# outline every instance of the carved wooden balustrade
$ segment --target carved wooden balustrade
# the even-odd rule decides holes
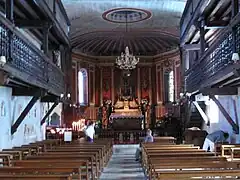
[[[208,80],[219,72],[221,71],[223,77],[225,75],[224,72],[225,68],[226,68],[233,64],[232,58],[233,48],[232,49],[233,43],[233,36],[232,32],[230,28],[226,28],[222,33],[221,37],[217,38],[215,41],[203,55],[196,64],[195,64],[185,73],[186,87],[188,92],[193,92],[206,85],[207,80]],[[240,24],[237,24],[236,27],[237,31],[236,36],[236,42],[237,52],[240,52]]]
[[[100,138],[112,138],[115,144],[135,144],[140,142],[141,141],[140,139],[146,135],[145,131],[138,130],[126,131],[119,131],[103,130],[99,135]]]
[[[6,57],[7,61],[3,69],[8,72],[13,76],[23,81],[35,86],[43,88],[47,90],[52,94],[59,95],[64,92],[64,75],[60,69],[51,62],[49,58],[45,56],[41,50],[40,50],[27,39],[11,22],[7,20],[4,16],[0,15],[0,55]]]

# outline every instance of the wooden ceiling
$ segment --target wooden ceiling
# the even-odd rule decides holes
[[[168,51],[179,46],[179,22],[187,0],[106,0],[62,0],[64,6],[71,21],[71,25],[70,36],[73,49],[86,54],[96,56],[107,56],[118,55],[124,50],[125,46],[129,46],[131,52],[132,52],[136,55],[151,56]],[[114,9],[118,9],[119,8],[140,9],[142,12],[150,12],[150,17],[148,18],[143,14],[144,20],[132,23],[127,23],[127,29],[126,27],[126,23],[121,22],[112,22],[103,17],[105,13]],[[108,16],[106,16],[112,20],[119,20],[118,12]],[[136,15],[138,11],[136,10],[134,17],[137,19]],[[127,12],[131,15],[128,9],[123,12]]]

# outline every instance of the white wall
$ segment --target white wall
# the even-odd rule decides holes
[[[210,101],[206,103],[208,107],[206,111],[207,114],[210,120],[210,126],[208,127],[207,128],[206,123],[203,127],[203,129],[207,131],[209,133],[213,132],[217,130],[222,130],[227,132],[232,136],[234,135],[232,127],[228,122],[225,117],[221,112],[216,104],[211,100]],[[240,116],[239,112],[240,106],[240,97],[238,96],[216,96],[216,97],[228,113],[235,123],[236,123],[236,118],[234,108],[234,99],[236,99],[237,113],[237,117],[240,121]],[[240,137],[238,134],[237,138],[237,142],[240,142]],[[239,121],[238,124],[239,125],[240,125]]]
[[[25,118],[14,135],[11,135],[11,127],[17,119],[20,114],[24,109],[28,103],[31,99],[31,97],[23,96],[12,96],[12,88],[0,86],[0,149],[6,148],[10,148],[14,146],[19,146],[33,142],[37,140],[43,140],[44,136],[42,129],[45,129],[40,124],[42,118],[45,113],[43,108],[43,104],[37,101],[31,110]]]

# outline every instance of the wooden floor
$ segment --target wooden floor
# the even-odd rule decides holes
[[[100,180],[146,180],[141,166],[139,162],[135,161],[135,156],[136,148],[140,146],[136,145],[114,145],[113,149],[114,153],[106,168],[104,168],[104,170],[100,178]]]

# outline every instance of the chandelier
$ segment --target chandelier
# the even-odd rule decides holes
[[[116,63],[119,67],[119,68],[124,70],[128,70],[136,68],[137,63],[138,65],[139,59],[140,58],[137,58],[131,54],[130,55],[129,49],[127,46],[125,49],[125,55],[122,51],[121,56],[118,56],[116,59]]]

